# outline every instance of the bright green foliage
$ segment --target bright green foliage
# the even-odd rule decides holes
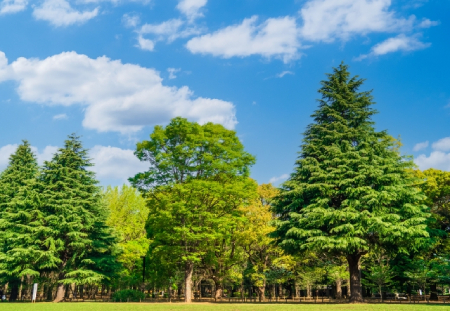
[[[384,249],[376,248],[369,255],[370,259],[365,263],[368,269],[364,272],[365,278],[362,280],[364,285],[370,288],[374,288],[378,291],[381,301],[383,298],[382,292],[385,286],[393,285],[395,273],[391,266],[390,266],[388,258],[383,250]]]
[[[376,113],[371,107],[373,103],[370,92],[358,92],[364,81],[356,77],[351,77],[346,65],[341,64],[323,83],[319,92],[322,96],[318,109],[312,116],[315,122],[308,126],[295,170],[288,181],[283,185],[274,210],[280,215],[277,232],[280,244],[289,250],[315,249],[333,254],[346,256],[349,263],[351,278],[352,300],[362,300],[358,266],[361,256],[367,253],[373,245],[382,245],[387,248],[395,248],[401,253],[424,244],[428,235],[426,228],[426,221],[429,215],[426,211],[426,206],[420,204],[424,197],[413,185],[414,181],[406,170],[414,166],[410,160],[401,157],[395,149],[395,141],[384,131],[376,132],[371,117]]]
[[[120,277],[117,278],[116,283],[128,285],[137,285],[141,283],[142,277],[142,257],[147,254],[150,241],[147,237],[147,233],[145,229],[145,223],[147,219],[149,211],[144,198],[133,188],[124,184],[120,189],[117,187],[108,187],[103,194],[103,200],[105,205],[109,211],[109,215],[107,221],[107,225],[115,230],[118,237],[118,247],[122,253],[116,259],[124,266],[120,273]]]
[[[43,226],[43,215],[40,209],[42,205],[40,195],[39,186],[36,180],[38,169],[36,158],[32,151],[28,142],[24,141],[18,148],[16,152],[10,156],[9,165],[0,177],[0,274],[9,278],[17,278],[26,275],[40,275],[35,269],[47,266],[46,258],[41,255],[39,244],[42,242],[38,239],[44,235],[47,229]]]
[[[236,218],[241,217],[240,207],[245,203],[251,193],[256,193],[256,184],[248,178],[249,168],[254,162],[254,158],[245,151],[235,132],[226,129],[221,125],[210,123],[200,125],[182,118],[174,118],[167,127],[156,126],[149,140],[138,144],[136,154],[140,160],[149,162],[149,170],[130,179],[133,185],[139,188],[148,199],[149,215],[147,226],[148,235],[152,240],[151,251],[166,255],[165,260],[171,259],[184,267],[185,273],[186,287],[189,292],[194,264],[200,262],[210,250],[220,246],[219,241],[236,226]],[[190,302],[190,297],[185,298]]]
[[[63,148],[59,149],[51,161],[45,162],[40,179],[44,186],[43,194],[45,221],[50,231],[43,242],[48,255],[48,261],[64,283],[90,284],[99,282],[114,271],[115,258],[112,254],[113,246],[116,241],[110,230],[106,225],[107,212],[102,203],[100,189],[97,185],[93,172],[88,170],[91,165],[87,152],[82,146],[81,142],[77,136],[70,135]]]

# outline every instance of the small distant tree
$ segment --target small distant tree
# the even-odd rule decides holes
[[[360,274],[360,258],[376,245],[382,245],[386,248],[405,253],[426,243],[429,236],[426,222],[430,216],[423,202],[423,195],[414,187],[415,179],[406,171],[415,166],[411,160],[400,156],[397,149],[398,144],[385,131],[377,132],[371,119],[376,112],[372,107],[373,101],[370,92],[359,92],[364,80],[350,76],[347,65],[341,64],[322,84],[319,93],[323,96],[319,101],[319,107],[312,116],[314,121],[306,130],[300,154],[294,173],[282,186],[273,211],[279,215],[276,234],[279,242],[285,249],[294,252],[302,251],[306,249],[323,251],[332,256],[345,256],[348,263],[350,279],[351,302],[362,302],[362,292]]]

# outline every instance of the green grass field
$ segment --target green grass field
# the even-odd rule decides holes
[[[387,304],[285,304],[212,304],[206,303],[186,305],[181,303],[154,303],[156,304],[142,303],[62,303],[58,304],[50,303],[39,303],[35,304],[25,303],[0,303],[0,311],[142,311],[146,310],[157,311],[222,311],[287,311],[295,310],[310,311],[327,311],[342,310],[363,311],[367,310],[372,311],[395,311],[412,310],[416,311],[429,310],[448,310],[450,306],[449,304],[430,305],[426,304],[402,304],[404,305],[395,304],[391,305]]]

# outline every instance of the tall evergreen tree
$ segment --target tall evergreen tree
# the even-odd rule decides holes
[[[18,293],[18,289],[20,282],[20,278],[26,275],[37,275],[36,266],[43,263],[39,254],[39,247],[35,237],[45,229],[42,225],[42,220],[43,216],[40,210],[40,197],[38,185],[36,178],[39,170],[36,158],[32,151],[28,141],[24,141],[18,147],[15,153],[10,156],[9,164],[0,177],[0,276],[6,280],[12,288],[10,300],[16,300]]]
[[[45,241],[45,245],[51,253],[50,261],[54,262],[53,270],[58,276],[58,282],[57,295],[55,301],[61,301],[64,297],[65,283],[98,283],[108,274],[113,273],[115,260],[112,253],[115,240],[106,224],[107,214],[102,202],[101,192],[93,172],[87,169],[93,165],[88,157],[87,150],[83,148],[82,144],[78,137],[73,134],[65,142],[64,148],[59,149],[51,161],[44,164],[41,180],[44,185],[43,198],[45,203],[44,210],[46,224],[51,230]]]
[[[424,243],[428,237],[426,221],[429,216],[426,206],[419,204],[424,197],[413,185],[414,181],[406,170],[414,165],[409,159],[400,156],[396,149],[395,141],[385,131],[377,132],[371,119],[376,112],[372,107],[373,103],[371,93],[358,91],[364,80],[349,75],[348,66],[341,64],[323,83],[319,92],[322,96],[318,110],[312,115],[314,122],[307,128],[295,170],[288,181],[284,183],[273,209],[279,216],[276,233],[280,244],[290,251],[296,251],[308,249],[321,250],[330,254],[344,255],[348,261],[350,276],[351,301],[356,302],[362,301],[362,293],[360,275],[360,260],[375,244],[387,248],[394,248],[399,252],[405,252]]]

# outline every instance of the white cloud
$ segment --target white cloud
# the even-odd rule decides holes
[[[55,152],[57,151],[58,147],[52,146],[47,146],[40,152],[37,147],[31,146],[31,150],[36,156],[39,164],[42,165],[46,161],[51,160]],[[17,151],[18,144],[9,144],[4,146],[0,147],[0,171],[4,170],[7,166],[9,162],[9,156]]]
[[[179,28],[185,23],[179,19],[172,19],[158,24],[144,24],[141,28],[139,32],[141,34],[152,34],[157,36],[158,40],[164,40],[166,37],[170,43],[179,37]]]
[[[28,0],[3,0],[0,5],[0,15],[7,14],[16,13],[25,10],[28,4]]]
[[[200,11],[207,3],[208,0],[179,0],[179,2],[177,6],[177,9],[183,13],[190,21],[192,21],[197,18],[202,17],[203,17],[203,15]]]
[[[418,26],[418,27],[423,28],[430,28],[428,27],[436,26],[440,24],[438,21],[432,21],[428,19],[423,19],[423,20]]]
[[[267,58],[275,57],[283,59],[284,63],[299,58],[298,48],[300,48],[300,44],[298,40],[297,32],[296,19],[289,17],[271,18],[258,25],[257,22],[258,16],[256,16],[246,19],[240,24],[229,26],[213,33],[194,38],[189,41],[186,46],[192,53],[209,54],[225,58],[238,57],[244,57],[252,55],[260,55]]]
[[[396,17],[396,13],[389,9],[391,5],[391,0],[311,0],[305,4],[300,13],[303,20],[303,24],[300,29],[300,34],[302,38],[311,41],[321,41],[330,42],[338,38],[343,40],[347,40],[354,35],[366,34],[374,32],[392,32],[412,29],[415,21],[415,17],[411,15],[408,19]]]
[[[53,120],[63,120],[68,119],[68,118],[67,114],[63,113],[65,114],[60,114],[53,116]]]
[[[9,162],[9,158],[11,154],[13,154],[16,150],[18,146],[17,144],[10,144],[0,147],[0,171],[3,171],[7,166]]]
[[[58,151],[58,147],[49,145],[50,146],[46,146],[41,153],[38,148],[32,146],[31,148],[32,150],[35,154],[37,158],[39,164],[41,165],[45,162],[43,161],[50,161],[53,157],[54,154]]]
[[[283,175],[276,177],[272,177],[269,181],[269,183],[277,183],[285,180],[289,178],[289,174],[283,174]]]
[[[20,58],[8,65],[4,53],[0,52],[0,81],[5,80],[17,81],[17,92],[21,100],[49,105],[60,105],[67,106],[77,104],[85,106],[85,117],[82,124],[87,128],[94,129],[101,132],[114,131],[126,134],[138,131],[147,126],[167,123],[172,117],[181,116],[200,123],[213,122],[222,124],[228,128],[233,128],[237,122],[235,116],[235,109],[232,103],[216,99],[195,97],[192,91],[186,86],[180,88],[164,86],[159,73],[153,69],[131,64],[124,64],[117,60],[112,60],[104,56],[94,59],[84,55],[73,52],[66,52],[52,56],[42,60],[34,59]]]
[[[450,151],[450,137],[445,137],[447,138],[443,138],[432,144],[432,148],[435,150],[442,151]]]
[[[96,145],[96,146],[89,150],[89,155],[95,165],[89,169],[95,172],[97,177],[100,181],[107,182],[122,183],[126,182],[129,177],[132,177],[136,174],[148,170],[149,164],[146,162],[142,162],[134,155],[134,151],[129,149],[123,149],[116,147]],[[58,147],[48,145],[41,152],[34,146],[31,147],[37,158],[39,165],[43,165],[44,161],[50,161],[58,150]],[[8,165],[10,155],[16,152],[18,145],[16,144],[11,144],[0,147],[0,171],[4,170]]]
[[[427,148],[429,144],[429,141],[425,141],[425,142],[418,143],[414,146],[413,151],[419,151]]]
[[[427,156],[423,154],[417,157],[414,161],[419,167],[421,170],[425,170],[431,168],[439,169],[441,170],[450,171],[450,153],[446,153],[441,151],[434,151],[428,156]]]
[[[173,79],[177,78],[176,73],[182,70],[179,68],[168,68],[167,70],[169,73],[169,79]]]
[[[122,22],[125,26],[126,27],[131,28],[135,28],[140,22],[140,18],[138,15],[132,14],[124,14],[122,18]]]
[[[284,71],[276,75],[276,77],[281,78],[282,78],[287,75],[294,75],[294,72],[290,71]]]
[[[424,49],[430,46],[430,43],[424,43],[419,40],[416,36],[412,36],[408,37],[403,34],[401,34],[395,37],[390,38],[376,45],[371,49],[371,53],[364,55],[359,56],[356,60],[361,60],[371,56],[378,56],[383,55],[394,52],[403,51],[407,52],[408,51],[412,51],[417,50]]]
[[[144,40],[150,41],[154,44],[157,41],[167,41],[167,43],[171,43],[179,38],[184,38],[200,34],[203,30],[195,26],[187,26],[186,28],[186,23],[180,19],[171,19],[158,24],[145,24],[138,30],[139,36],[139,41]],[[153,35],[152,40],[146,39],[143,38],[143,35],[149,35],[147,34]],[[140,42],[139,44],[142,49],[142,45]],[[146,49],[151,51],[154,49]]]
[[[140,49],[148,51],[153,51],[155,46],[155,43],[151,40],[143,38],[140,34],[138,37],[138,45],[137,45]]]
[[[148,162],[142,162],[134,155],[134,151],[129,149],[123,149],[116,147],[97,145],[90,150],[89,154],[95,164],[92,168],[99,180],[107,180],[109,181],[114,180],[121,183],[126,182],[129,177],[132,177],[138,173],[148,170],[149,166]]]
[[[35,8],[33,12],[34,17],[39,20],[44,20],[49,22],[55,26],[66,26],[74,24],[80,24],[85,22],[93,18],[98,15],[99,8],[96,8],[90,11],[78,11],[72,8],[69,2],[65,0],[45,0],[41,6]]]

